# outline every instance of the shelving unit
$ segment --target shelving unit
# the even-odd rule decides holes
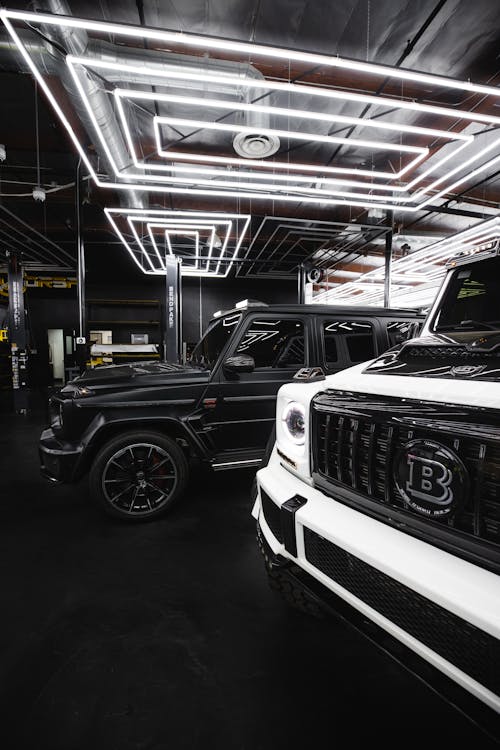
[[[131,333],[147,333],[149,342],[158,345],[158,354],[154,355],[131,351],[126,353],[122,352],[114,353],[112,359],[114,363],[122,361],[142,360],[154,358],[160,358],[160,346],[163,338],[162,307],[160,299],[87,299],[87,322],[88,330],[104,329],[112,331],[112,340],[114,344],[126,344],[131,347]]]

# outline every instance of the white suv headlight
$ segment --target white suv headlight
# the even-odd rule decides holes
[[[305,419],[306,415],[304,406],[297,402],[290,402],[285,406],[282,416],[283,429],[288,438],[296,445],[303,446],[305,441]]]

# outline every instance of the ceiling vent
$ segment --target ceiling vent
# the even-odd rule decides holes
[[[235,151],[239,156],[250,159],[263,159],[274,155],[279,149],[280,145],[280,141],[277,136],[258,133],[248,133],[238,133],[233,140],[233,146]]]

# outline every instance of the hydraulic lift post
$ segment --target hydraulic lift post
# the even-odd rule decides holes
[[[165,260],[166,270],[166,320],[164,349],[166,361],[176,363],[180,362],[181,333],[182,329],[182,294],[181,271],[181,259],[175,256],[167,255]]]
[[[19,254],[11,250],[7,251],[8,267],[9,311],[9,336],[11,355],[12,381],[14,400],[14,408],[17,413],[26,414],[28,403],[27,362],[28,358],[23,286],[23,271]]]

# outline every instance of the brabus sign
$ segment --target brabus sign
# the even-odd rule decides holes
[[[423,515],[433,518],[449,516],[462,502],[466,495],[468,483],[467,471],[461,459],[450,449],[438,443],[427,440],[413,440],[407,444],[398,452],[394,465],[394,477],[398,491],[410,508]]]

